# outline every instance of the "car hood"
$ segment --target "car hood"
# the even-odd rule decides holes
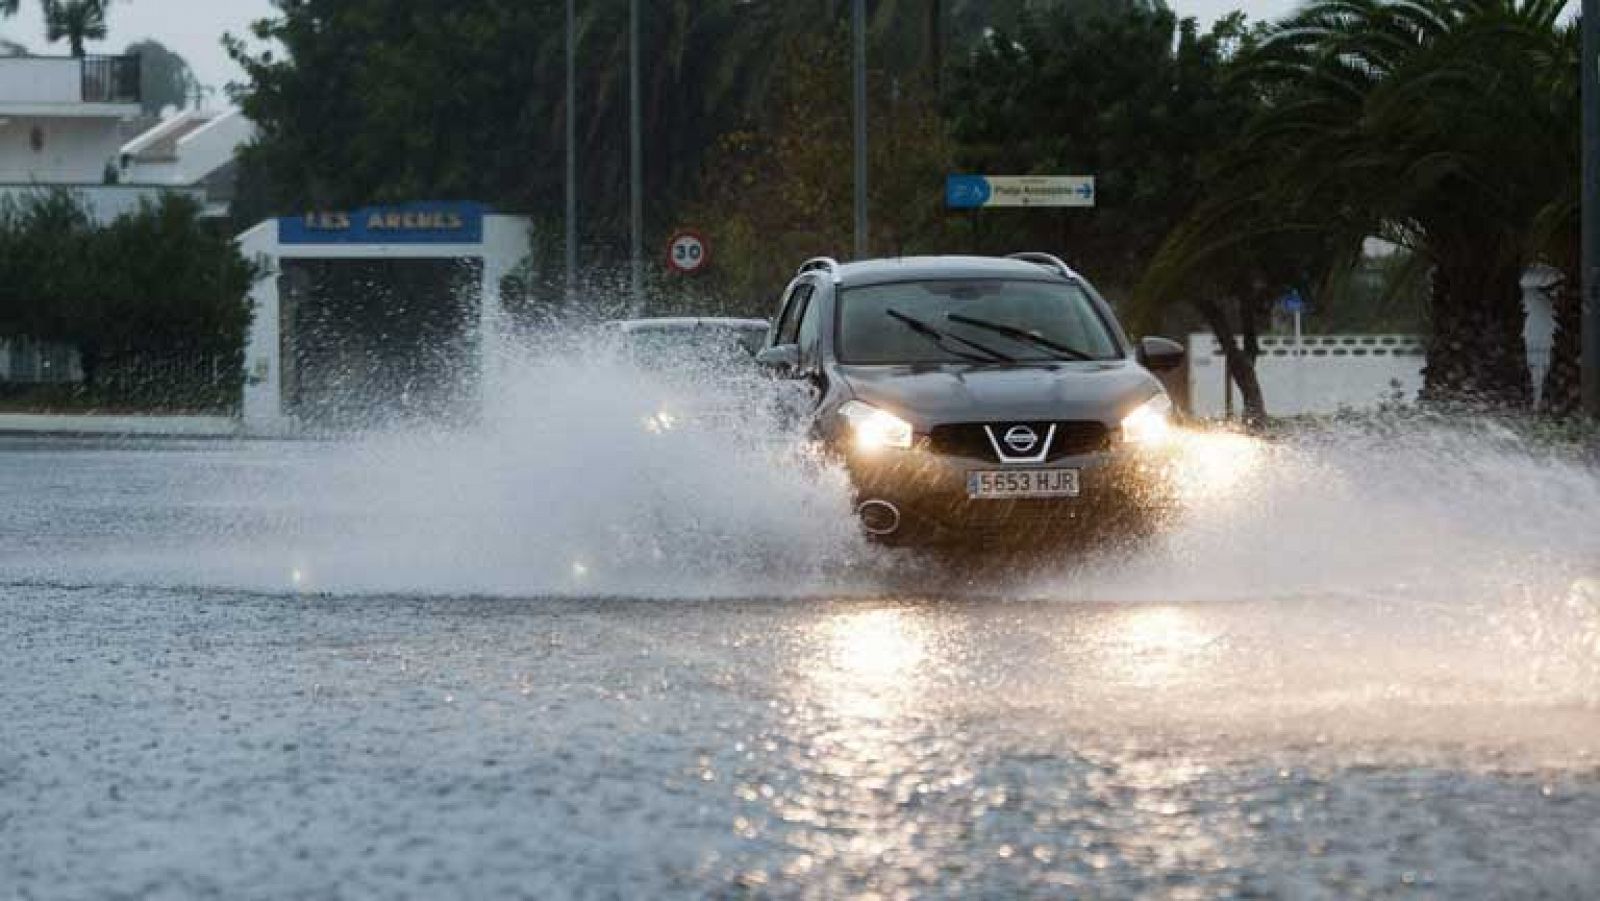
[[[962,364],[899,366],[844,366],[839,371],[857,398],[906,418],[920,430],[951,423],[1026,421],[1098,421],[1114,427],[1128,413],[1161,390],[1160,384],[1150,373],[1128,360],[1099,363],[1043,363],[1000,367]]]

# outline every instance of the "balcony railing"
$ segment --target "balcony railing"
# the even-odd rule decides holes
[[[141,57],[131,56],[94,56],[82,58],[82,101],[88,103],[141,103]]]

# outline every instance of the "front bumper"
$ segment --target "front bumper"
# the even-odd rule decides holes
[[[842,452],[860,503],[875,500],[887,501],[901,512],[901,528],[887,539],[900,543],[961,542],[1006,536],[1052,538],[1149,520],[1169,506],[1170,493],[1164,461],[1155,453],[1125,446],[1114,446],[1109,449],[1060,458],[1036,465],[1009,465],[989,459],[935,453],[923,448],[901,451],[887,450],[865,453],[848,448]],[[1027,499],[973,499],[968,494],[969,474],[975,471],[1025,471],[1072,469],[1080,471],[1080,496],[1069,498]]]

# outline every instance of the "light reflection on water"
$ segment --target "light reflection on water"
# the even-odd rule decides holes
[[[1262,468],[1268,464],[1268,448],[1261,439],[1241,433],[1226,431],[1182,429],[1174,432],[1171,451],[1173,475],[1182,503],[1189,506],[1226,500],[1249,488],[1251,480],[1260,476]]]
[[[926,675],[923,668],[928,658],[927,637],[921,619],[902,609],[889,608],[843,613],[825,620],[817,632],[821,651],[811,687],[813,697],[837,717],[872,720],[915,715],[919,692],[925,687]]]
[[[1174,683],[1191,683],[1206,676],[1201,671],[1207,663],[1219,637],[1202,616],[1180,607],[1163,606],[1134,608],[1117,614],[1108,629],[1104,643],[1104,661],[1111,672],[1137,687],[1158,688]]]

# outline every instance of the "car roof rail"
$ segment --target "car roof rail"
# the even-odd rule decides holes
[[[836,259],[824,256],[810,259],[801,265],[797,273],[797,277],[813,271],[825,270],[829,273],[834,284],[841,283],[841,277],[839,269],[840,265]]]
[[[1051,254],[1040,252],[1021,252],[1010,254],[1008,258],[1037,265],[1058,271],[1065,277],[1072,279],[1079,278],[1078,274],[1066,263],[1058,257]]]

